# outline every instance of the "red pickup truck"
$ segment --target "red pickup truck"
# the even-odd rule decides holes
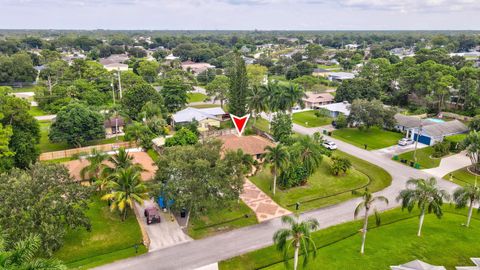
[[[149,225],[153,223],[160,223],[161,221],[159,210],[155,207],[151,206],[152,207],[148,207],[144,210],[144,214],[146,218],[147,225]]]

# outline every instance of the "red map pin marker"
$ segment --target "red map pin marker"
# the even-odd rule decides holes
[[[234,124],[238,134],[238,136],[241,136],[247,123],[250,116],[249,114],[242,117],[239,117],[232,114],[230,114],[230,116]]]

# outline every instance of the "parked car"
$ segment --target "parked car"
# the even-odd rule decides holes
[[[411,139],[407,138],[403,138],[398,141],[398,145],[403,146],[409,145],[414,143],[415,142]]]
[[[161,221],[159,210],[156,207],[152,206],[151,207],[147,207],[144,211],[144,214],[146,218],[147,225],[149,225],[153,223],[160,223]]]
[[[335,142],[331,141],[324,141],[322,145],[326,148],[330,150],[334,150],[337,149],[337,144],[336,146]]]

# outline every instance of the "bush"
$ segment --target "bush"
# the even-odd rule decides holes
[[[330,111],[324,108],[319,108],[321,109],[316,110],[314,113],[316,117],[330,117]]]
[[[342,115],[339,115],[335,121],[335,127],[338,129],[346,128],[348,126],[347,117],[346,119],[345,115],[341,114]]]
[[[335,156],[331,158],[332,163],[330,168],[333,174],[337,176],[338,176],[340,172],[343,172],[345,174],[352,166],[352,165],[351,161],[347,158],[337,157]]]
[[[279,180],[279,185],[283,188],[289,188],[302,185],[306,182],[308,177],[308,173],[306,169],[301,165],[303,164],[294,164],[285,169],[280,175]]]
[[[434,151],[432,155],[433,157],[438,158],[442,157],[448,154],[450,150],[451,144],[450,142],[445,140],[445,141],[438,143],[433,146]]]
[[[170,147],[170,146],[183,145],[181,146],[197,144],[198,140],[197,135],[190,130],[186,128],[181,128],[180,130],[173,135],[173,137],[167,138],[165,142],[165,146]]]

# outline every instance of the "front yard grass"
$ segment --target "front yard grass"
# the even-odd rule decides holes
[[[27,112],[31,115],[35,117],[36,116],[40,116],[47,115],[49,114],[45,112],[38,107],[36,106],[31,106],[29,111]]]
[[[82,269],[87,269],[121,259],[138,255],[147,252],[147,248],[140,244],[142,241],[142,236],[139,225],[132,211],[130,211],[126,220],[122,222],[118,212],[111,212],[106,202],[100,200],[100,196],[93,196],[91,202],[87,211],[87,215],[91,222],[92,227],[90,232],[83,229],[69,231],[65,237],[64,246],[53,255],[63,261],[69,268]],[[138,253],[135,252],[135,244],[139,245]]]
[[[381,168],[360,159],[351,156],[338,150],[333,155],[340,156],[349,158],[354,167],[344,175],[334,176],[330,170],[330,159],[325,157],[317,171],[309,178],[306,185],[283,190],[277,187],[277,191],[274,197],[272,193],[271,188],[273,177],[268,167],[264,168],[256,175],[250,178],[252,182],[284,208],[294,211],[296,202],[300,202],[300,211],[305,211],[338,203],[355,197],[351,192],[352,189],[360,189],[369,184],[370,192],[374,192],[384,188],[391,183],[391,176]]]
[[[258,223],[255,213],[242,201],[238,203],[233,203],[232,205],[221,210],[211,211],[199,216],[192,218],[188,229],[188,233],[192,238],[197,239],[203,238],[217,233],[229,231],[234,229],[256,224]]]
[[[352,221],[312,233],[317,249],[317,257],[311,260],[305,269],[356,269],[360,270],[381,269],[390,269],[390,265],[399,265],[413,260],[419,259],[431,264],[445,266],[449,269],[455,269],[455,266],[472,265],[469,257],[477,257],[480,244],[477,237],[480,232],[480,222],[478,215],[474,215],[470,228],[462,226],[466,219],[466,210],[456,210],[452,205],[444,205],[444,216],[439,220],[432,213],[426,216],[421,238],[416,236],[418,221],[418,211],[410,214],[406,211],[395,209],[380,214],[382,222],[380,226],[376,227],[374,217],[370,217],[365,254],[360,254],[361,235],[358,231],[361,227],[361,221]],[[220,262],[220,270],[265,269],[285,269],[282,253],[276,250],[274,245],[224,261]],[[300,264],[304,260],[300,257]]]
[[[474,174],[470,173],[467,168],[470,167],[469,165],[468,167],[462,168],[458,170],[452,172],[444,176],[443,175],[443,179],[450,181],[452,181],[457,184],[463,186],[467,185],[468,184],[474,185],[477,178]]]
[[[189,107],[198,108],[196,109],[209,108],[220,107],[220,105],[216,104],[199,104],[197,105],[189,105]]]
[[[312,111],[308,111],[298,112],[293,114],[292,121],[297,124],[306,127],[316,127],[323,126],[331,124],[331,123],[333,119],[329,117],[325,117],[323,116],[317,117],[315,114],[315,110],[310,110]]]
[[[69,145],[65,142],[55,143],[50,142],[48,136],[51,123],[50,121],[43,121],[39,122],[40,128],[40,141],[38,145],[41,153],[48,152],[66,150],[76,148]],[[112,138],[107,138],[98,140],[94,140],[87,142],[85,146],[99,145],[104,144],[108,144],[117,142],[117,139],[114,137]],[[124,141],[123,136],[119,136],[118,141]]]
[[[438,167],[441,161],[441,158],[432,158],[432,154],[434,153],[434,148],[429,146],[424,148],[418,149],[416,155],[417,159],[417,163],[420,165],[420,169],[426,169],[431,168]],[[410,161],[414,161],[414,150],[412,151],[406,152],[399,155],[397,161],[400,161],[402,159],[406,159],[410,164]]]
[[[187,102],[189,103],[198,102],[202,102],[208,97],[205,94],[199,93],[188,93],[187,96]]]
[[[366,144],[368,150],[372,150],[379,149],[391,146],[397,144],[399,139],[403,138],[403,134],[397,132],[389,131],[375,127],[371,127],[373,128],[361,130],[357,128],[346,128],[333,131],[332,135],[333,137],[341,140],[361,148]]]

